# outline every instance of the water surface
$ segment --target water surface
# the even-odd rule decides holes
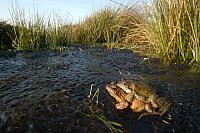
[[[185,67],[181,65],[172,65],[168,68],[162,67],[157,59],[150,59],[150,65],[148,61],[141,63],[144,58],[133,53],[127,50],[120,50],[78,46],[69,46],[67,51],[59,52],[44,51],[38,52],[6,52],[0,53],[0,132],[101,132],[109,132],[108,127],[95,117],[86,115],[83,113],[91,113],[89,106],[91,105],[87,96],[89,95],[91,84],[94,84],[93,88],[94,92],[98,88],[100,89],[99,100],[99,105],[96,109],[98,113],[107,117],[107,119],[123,124],[123,132],[141,132],[145,133],[156,132],[200,132],[200,75],[189,73]],[[125,77],[127,77],[144,82],[156,90],[159,95],[169,98],[173,103],[169,111],[163,117],[153,116],[148,116],[141,119],[137,120],[139,114],[137,114],[128,109],[121,111],[114,109],[115,100],[105,91],[105,86],[112,81],[117,81]],[[170,123],[169,125],[162,121],[165,120]]]

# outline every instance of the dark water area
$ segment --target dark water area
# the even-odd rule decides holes
[[[144,58],[126,50],[120,50],[78,46],[70,46],[67,51],[59,52],[46,51],[36,52],[4,52],[0,53],[0,132],[28,132],[32,133],[41,132],[109,132],[108,127],[93,115],[86,115],[91,113],[90,107],[97,111],[98,114],[103,115],[109,120],[123,124],[123,132],[135,133],[178,132],[200,132],[200,74],[189,73],[185,67],[180,65],[172,65],[166,68],[161,65],[158,60],[154,59],[146,60],[141,64]],[[169,111],[161,117],[157,116],[147,116],[137,120],[139,114],[135,113],[128,109],[121,111],[114,109],[115,100],[105,91],[105,86],[112,81],[117,81],[125,77],[144,82],[154,88],[160,96],[167,97],[173,103]],[[92,106],[87,97],[89,95],[91,84],[94,84],[93,89],[93,93],[99,87],[99,102],[98,106]],[[166,120],[168,124],[164,122]]]

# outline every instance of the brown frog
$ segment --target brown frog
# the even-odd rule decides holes
[[[162,116],[163,114],[169,110],[171,103],[170,101],[165,98],[159,98],[158,96],[152,88],[148,86],[143,84],[139,84],[131,80],[127,80],[127,81],[122,80],[117,83],[118,86],[124,90],[131,90],[134,95],[135,98],[132,103],[130,107],[132,109],[136,112],[139,112],[146,111],[146,112],[142,114],[139,118],[146,115],[158,115]]]
[[[118,109],[123,109],[128,107],[130,103],[130,108],[135,112],[144,112],[139,118],[139,120],[142,116],[151,115],[158,115],[162,116],[163,114],[169,110],[170,106],[171,103],[165,98],[159,98],[157,94],[153,91],[153,89],[148,86],[143,84],[139,84],[132,80],[122,80],[117,83],[113,82],[112,83],[107,85],[106,88],[110,95],[115,98],[118,102],[115,106]]]
[[[145,103],[143,101],[135,99],[134,93],[133,91],[129,89],[124,87],[125,88],[121,88],[120,86],[120,82],[116,83],[117,82],[112,82],[106,86],[106,89],[110,95],[116,99],[117,103],[115,105],[116,108],[121,110],[128,107],[132,102],[132,105],[134,105],[134,110],[135,112],[139,112],[144,109],[144,107]]]
[[[129,103],[125,100],[125,98],[127,94],[124,90],[117,86],[118,85],[114,82],[112,82],[106,86],[106,89],[110,95],[116,99],[117,103],[115,105],[116,108],[120,110],[121,110],[128,107]]]
[[[121,110],[128,107],[131,104],[130,108],[135,112],[140,112],[146,109],[151,109],[149,108],[145,108],[146,104],[145,102],[135,98],[133,91],[126,88],[124,89],[125,88],[120,88],[120,82],[117,83],[117,84],[114,82],[112,82],[106,86],[106,88],[110,95],[116,99],[117,103],[115,105],[116,108],[120,110]]]

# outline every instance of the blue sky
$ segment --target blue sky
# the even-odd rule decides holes
[[[96,11],[105,6],[106,5],[114,5],[116,4],[108,0],[17,0],[20,7],[23,8],[27,16],[30,14],[32,14],[34,10],[34,7],[37,7],[37,11],[38,11],[40,15],[44,15],[47,16],[54,11],[58,13],[59,15],[60,16],[72,22],[76,22],[95,11]],[[1,8],[0,15],[0,19],[9,21],[10,17],[11,19],[9,10],[12,10],[12,3],[15,3],[16,0],[0,0],[0,10]],[[115,0],[115,1],[123,3],[125,3],[129,0]]]

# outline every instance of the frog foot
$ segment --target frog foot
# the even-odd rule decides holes
[[[158,98],[157,100],[158,106],[158,108],[154,108],[152,104],[149,104],[151,103],[145,105],[145,111],[148,111],[144,113],[139,116],[138,121],[141,117],[151,115],[157,115],[162,116],[169,110],[171,103],[171,102],[167,100],[168,99],[161,97],[163,98]]]
[[[123,101],[121,102],[120,102],[116,104],[115,103],[115,108],[119,110],[121,110],[126,108],[130,105],[129,104],[127,101]]]

